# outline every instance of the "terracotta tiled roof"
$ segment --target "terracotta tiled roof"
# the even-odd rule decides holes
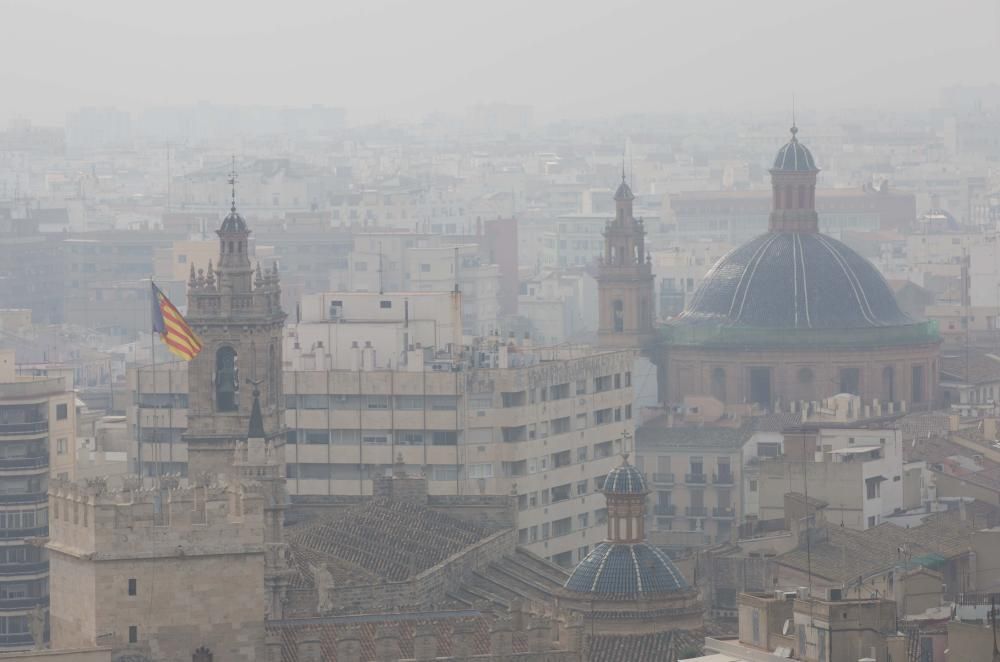
[[[642,635],[602,635],[592,638],[590,649],[590,662],[675,662],[683,653],[690,657],[691,652],[700,655],[703,649],[705,632],[701,630],[672,630],[666,632]]]
[[[490,530],[413,503],[384,499],[372,499],[342,515],[320,521],[292,531],[288,537],[294,562],[300,571],[296,586],[309,586],[313,585],[310,565],[324,564],[333,576],[337,584],[370,583],[373,578],[395,581],[404,580],[433,566],[450,556],[490,535]]]
[[[829,523],[813,531],[811,550],[811,572],[815,575],[831,581],[847,583],[862,577],[868,577],[887,570],[897,563],[900,557],[900,548],[904,549],[909,563],[916,564],[951,558],[968,551],[972,524],[952,514],[944,513],[930,517],[925,524],[908,529],[887,523],[861,532]],[[774,563],[804,572],[810,570],[810,560],[804,545],[797,549],[777,557]]]

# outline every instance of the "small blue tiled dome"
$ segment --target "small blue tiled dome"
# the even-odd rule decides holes
[[[797,139],[796,135],[799,130],[794,125],[791,129],[792,136],[789,142],[780,148],[776,156],[772,170],[790,172],[814,172],[818,170],[811,152],[801,143]]]
[[[647,492],[645,481],[641,472],[633,466],[626,462],[613,469],[606,477],[603,488],[604,494],[643,494]]]
[[[689,585],[665,553],[645,543],[625,544],[610,542],[603,542],[593,549],[587,557],[579,563],[565,584],[565,588],[572,591],[622,596],[664,593],[686,589]]]
[[[233,208],[223,221],[221,228],[221,232],[247,232],[247,226],[245,221],[241,215]]]

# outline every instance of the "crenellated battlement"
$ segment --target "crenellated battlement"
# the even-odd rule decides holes
[[[157,487],[143,486],[138,477],[128,476],[113,486],[102,478],[78,483],[54,480],[49,488],[50,525],[49,548],[73,556],[96,560],[247,553],[260,553],[263,548],[264,514],[265,497],[260,483],[254,481],[214,482],[198,485],[182,485],[178,477],[162,477]]]

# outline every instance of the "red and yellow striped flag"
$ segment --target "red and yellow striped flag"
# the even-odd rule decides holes
[[[177,309],[160,289],[153,282],[152,287],[153,300],[152,305],[152,325],[153,331],[158,333],[170,352],[176,356],[186,361],[192,360],[202,349],[202,343]]]

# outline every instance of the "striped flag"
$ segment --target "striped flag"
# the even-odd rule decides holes
[[[187,362],[191,360],[202,350],[202,344],[194,332],[177,309],[156,285],[152,282],[152,330],[160,335],[160,337],[171,353]]]

